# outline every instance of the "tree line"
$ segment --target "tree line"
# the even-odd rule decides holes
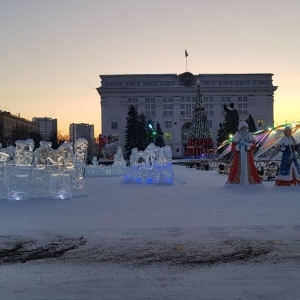
[[[126,119],[125,137],[125,141],[124,158],[129,159],[132,149],[136,148],[140,151],[144,151],[150,143],[154,143],[156,146],[163,147],[165,146],[164,137],[163,139],[163,134],[159,121],[155,125],[153,120],[147,119],[144,113],[138,113],[138,112],[135,106],[131,105],[128,110],[128,113]]]

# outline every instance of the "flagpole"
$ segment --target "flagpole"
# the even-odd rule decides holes
[[[186,73],[187,71],[187,61],[188,53],[186,49],[185,50],[186,64]]]
[[[186,57],[186,73],[187,71],[187,55]]]

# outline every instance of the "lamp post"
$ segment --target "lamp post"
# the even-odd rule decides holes
[[[150,128],[151,132],[152,142],[155,143],[156,130],[155,129],[152,124],[153,123],[149,123],[148,126]]]

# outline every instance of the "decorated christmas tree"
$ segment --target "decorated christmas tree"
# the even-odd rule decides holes
[[[197,86],[197,94],[196,103],[194,109],[192,123],[190,129],[188,143],[186,147],[186,157],[197,158],[210,157],[214,152],[212,139],[211,134],[208,127],[207,116],[203,104],[202,97],[200,89],[200,80],[198,77]]]

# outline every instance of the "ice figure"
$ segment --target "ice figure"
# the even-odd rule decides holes
[[[130,165],[137,165],[138,163],[138,150],[137,148],[133,148],[131,152],[130,159]]]
[[[138,183],[146,183],[150,184],[155,183],[164,183],[171,184],[173,183],[174,175],[171,162],[172,156],[172,151],[170,146],[161,147],[157,147],[152,143],[143,151],[138,151],[137,148],[132,149],[132,152],[130,158],[130,166],[124,169],[122,173],[122,181],[127,183],[131,182]]]
[[[34,158],[34,143],[32,139],[27,140],[17,140],[15,143],[16,145],[14,154],[13,165],[8,166],[5,171],[5,176],[6,178],[5,183],[7,186],[7,200],[21,200],[29,198],[31,175],[32,169],[32,165]]]
[[[0,199],[6,199],[7,193],[7,175],[6,177],[7,171],[7,166],[13,159],[13,151],[9,149],[5,148],[1,148],[0,151]]]
[[[111,175],[120,175],[122,171],[126,166],[126,162],[123,156],[122,152],[121,147],[118,147],[117,153],[114,156],[114,161],[111,167]]]
[[[54,151],[51,147],[53,143],[46,141],[40,141],[40,146],[35,150],[34,161],[34,167],[32,171],[31,187],[31,191],[33,195],[40,196],[46,196],[50,194],[49,187],[50,189],[49,182],[49,177],[51,172],[54,172],[55,165],[54,156]]]
[[[92,177],[99,176],[117,176],[121,175],[122,171],[126,166],[126,161],[124,160],[121,148],[122,147],[118,147],[117,153],[114,155],[114,159],[113,164],[109,166],[98,165],[89,165],[85,167],[86,176]]]
[[[75,169],[71,173],[71,185],[72,191],[77,192],[77,196],[86,196],[85,186],[84,181],[85,169],[86,161],[88,146],[88,142],[85,138],[80,138],[75,141],[74,146],[74,156],[75,154],[73,169]]]
[[[75,162],[76,165],[85,165],[86,163],[87,152],[88,146],[88,142],[86,139],[82,138],[78,138],[75,142],[74,144]]]
[[[92,164],[93,166],[97,166],[98,165],[98,161],[96,156],[93,156],[92,160]]]
[[[15,147],[11,146],[6,148],[1,148],[0,151],[0,165],[4,165],[11,164],[13,162],[14,152],[14,148]]]
[[[114,155],[114,159],[113,166],[119,166],[123,167],[126,166],[126,161],[124,160],[122,152],[121,147],[118,147],[117,153]]]
[[[33,153],[34,147],[34,143],[32,139],[27,139],[29,140],[18,140],[14,143],[16,144],[14,158],[14,164],[17,166],[25,166],[32,165],[34,156],[34,151]]]
[[[51,142],[45,141],[40,141],[40,147],[35,150],[34,166],[42,168],[44,167],[48,164],[54,164],[53,155],[54,150],[51,148],[52,144]]]
[[[55,161],[57,165],[61,168],[67,169],[71,169],[74,168],[75,162],[75,158],[74,154],[73,149],[70,143],[66,142],[62,144],[61,144],[57,150],[55,152]]]

